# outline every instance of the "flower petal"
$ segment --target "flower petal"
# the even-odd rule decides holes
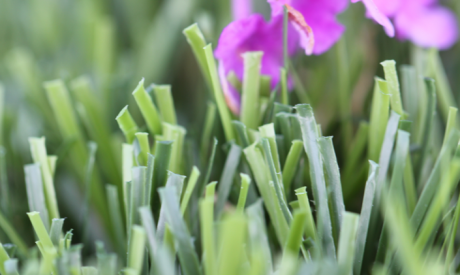
[[[252,13],[252,0],[233,0],[232,3],[232,10],[233,20],[237,20],[249,17]]]
[[[394,37],[395,33],[395,30],[393,25],[388,17],[383,13],[380,10],[373,0],[361,0],[365,6],[369,16],[379,24],[383,26],[388,36],[393,37]],[[357,2],[360,0],[352,0],[352,2]]]
[[[313,51],[314,43],[315,45],[314,35],[311,27],[307,23],[304,18],[302,14],[286,3],[285,5],[287,8],[289,20],[293,25],[300,37],[300,43],[301,47],[305,50],[306,55],[311,55]]]
[[[395,22],[398,37],[402,39],[409,39],[415,44],[422,47],[435,47],[442,50],[449,48],[458,40],[458,24],[454,13],[448,9],[440,6],[434,6],[416,7],[412,6],[400,12],[395,18]]]

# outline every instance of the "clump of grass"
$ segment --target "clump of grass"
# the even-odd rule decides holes
[[[460,266],[457,228],[460,216],[460,202],[456,197],[460,174],[460,133],[457,127],[455,106],[448,109],[445,131],[440,148],[431,141],[436,111],[437,86],[443,88],[442,97],[446,98],[446,88],[428,77],[419,82],[413,75],[416,69],[407,65],[402,71],[404,82],[402,91],[394,60],[382,62],[386,79],[376,78],[369,116],[354,132],[349,133],[350,120],[344,124],[344,135],[336,139],[325,137],[309,102],[292,106],[293,95],[287,93],[287,82],[267,96],[267,78],[260,73],[261,52],[244,54],[245,74],[241,87],[242,111],[240,116],[233,115],[227,107],[219,81],[211,44],[207,44],[197,24],[183,30],[211,91],[200,139],[194,141],[200,148],[190,151],[187,130],[178,123],[170,86],[153,84],[146,87],[142,79],[134,90],[133,97],[144,123],[137,123],[130,111],[136,106],[125,106],[116,118],[125,141],[114,150],[100,110],[91,98],[86,78],[75,79],[71,85],[79,104],[73,105],[63,81],[46,82],[45,86],[62,138],[69,143],[68,159],[81,180],[85,195],[81,227],[82,241],[87,246],[91,235],[89,209],[95,209],[102,221],[110,249],[106,250],[102,242],[96,244],[95,260],[86,254],[82,257],[82,244],[75,243],[73,230],[65,231],[54,186],[58,157],[48,154],[44,138],[29,138],[33,163],[24,167],[30,220],[37,239],[35,247],[29,247],[8,219],[0,211],[0,227],[12,243],[0,245],[0,274],[63,274],[102,275],[179,274],[195,275],[278,274],[457,274]],[[221,171],[215,162],[218,139],[212,136],[217,121],[223,133],[220,143],[226,152],[226,159]],[[351,213],[348,201],[362,191],[360,213]],[[341,171],[334,143],[349,146],[341,156],[346,160]],[[98,166],[106,173],[113,173],[112,184],[102,185],[98,175]],[[408,100],[418,101],[412,90],[418,86],[426,104],[405,106]],[[81,120],[94,142],[84,143],[84,134],[77,120]],[[211,181],[213,171],[220,176],[219,181]],[[99,149],[103,158],[102,164],[98,163]],[[364,179],[359,176],[364,172],[369,174]],[[288,68],[296,76],[295,67]]]

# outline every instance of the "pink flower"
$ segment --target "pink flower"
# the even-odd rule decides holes
[[[438,0],[362,0],[368,11],[368,16],[372,18],[387,29],[389,28],[388,23],[388,19],[392,19],[396,30],[396,36],[402,40],[409,40],[415,44],[422,47],[435,47],[439,49],[446,49],[451,47],[458,40],[458,29],[457,20],[453,12],[446,8],[439,5]],[[355,2],[359,0],[352,0]]]
[[[336,21],[335,16],[347,7],[347,0],[268,0],[272,9],[272,19],[267,23],[260,14],[255,14],[244,17],[251,9],[249,0],[234,0],[232,9],[236,21],[231,22],[222,32],[214,55],[219,61],[219,73],[224,93],[230,109],[237,114],[240,108],[240,96],[238,92],[225,78],[232,70],[241,82],[243,78],[243,59],[242,54],[249,51],[263,51],[261,74],[271,76],[271,87],[273,88],[280,82],[280,69],[284,66],[283,53],[283,7],[287,6],[289,19],[288,34],[288,55],[292,56],[301,48],[308,54],[320,54],[328,50],[341,36],[345,28]]]

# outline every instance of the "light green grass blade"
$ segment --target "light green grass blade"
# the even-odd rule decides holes
[[[246,228],[247,222],[245,218],[242,214],[236,212],[225,218],[222,224],[219,236],[220,236],[218,258],[217,274],[226,275],[236,275],[241,274],[241,267],[244,260],[244,245],[246,238]]]
[[[287,156],[286,161],[283,168],[283,182],[285,193],[288,198],[290,193],[292,182],[295,176],[302,152],[303,148],[303,142],[300,140],[293,140],[292,143],[291,147]]]
[[[158,104],[163,122],[169,123],[175,125],[177,124],[176,112],[174,106],[174,104],[171,92],[171,86],[167,85],[155,85],[154,84],[153,89],[155,95],[156,101]]]
[[[56,193],[55,194],[54,184],[51,171],[47,157],[47,153],[45,145],[45,138],[44,137],[40,138],[29,138],[29,140],[32,156],[34,163],[39,164],[41,170],[41,174],[43,178],[44,188],[46,201],[50,216],[49,219],[59,218],[59,212],[57,204]]]
[[[393,60],[387,60],[381,63],[380,63],[383,67],[385,75],[385,78],[388,83],[388,89],[391,96],[390,100],[392,109],[401,116],[404,117],[405,115],[402,104],[399,81],[396,69],[396,62]]]
[[[125,106],[120,112],[117,116],[116,119],[120,128],[124,134],[126,139],[127,143],[132,144],[132,141],[133,143],[135,137],[135,133],[138,131],[138,127],[136,123],[132,117],[128,109],[128,106]]]
[[[134,225],[132,228],[131,239],[129,247],[128,256],[128,267],[134,270],[136,272],[133,274],[141,274],[144,257],[146,238],[146,234],[145,229],[138,225]]]
[[[358,228],[358,223],[360,216],[354,213],[349,212],[345,212],[343,218],[343,224],[341,228],[340,237],[338,245],[338,252],[337,259],[340,269],[343,274],[353,274],[353,266],[356,247],[356,240]]]
[[[208,66],[209,73],[212,81],[213,92],[221,120],[224,130],[227,142],[235,139],[235,134],[231,122],[231,116],[228,108],[225,101],[224,95],[221,88],[213,53],[211,44],[209,44],[203,48],[206,58]]]
[[[238,200],[237,207],[237,211],[244,212],[245,204],[246,206],[246,201],[251,181],[249,175],[242,173],[240,174],[241,180],[241,186]]]
[[[188,27],[183,30],[183,33],[186,37],[188,42],[192,49],[196,59],[197,59],[199,66],[206,82],[211,90],[212,85],[211,76],[210,77],[206,56],[203,49],[207,44],[203,35],[197,23],[194,23]]]
[[[332,228],[328,203],[326,185],[324,177],[323,166],[319,146],[317,142],[318,136],[316,129],[316,123],[311,106],[306,104],[300,104],[296,106],[298,119],[301,127],[304,145],[305,150],[309,159],[310,173],[317,214],[318,240],[322,245],[324,254],[332,258],[336,258],[334,241],[332,233]]]
[[[197,182],[200,175],[200,173],[199,169],[195,166],[193,168],[187,184],[186,189],[181,201],[180,208],[182,216],[184,216],[186,210],[194,190]]]
[[[122,209],[119,202],[120,200],[117,187],[115,185],[107,184],[106,187],[106,193],[108,205],[109,213],[113,231],[114,231],[117,243],[121,251],[126,252],[126,238],[124,228],[123,224],[122,213]]]
[[[381,79],[375,78],[375,84],[373,94],[369,127],[369,136],[368,151],[369,159],[377,162],[379,158],[381,146],[382,145],[385,131],[388,120],[389,112],[390,96],[388,93],[388,84]]]
[[[144,79],[142,79],[138,85],[132,93],[140,110],[149,130],[152,135],[162,135],[162,128],[161,124],[162,122],[157,109],[152,99],[149,94],[145,91],[144,86]]]
[[[261,63],[263,52],[248,52],[243,54],[244,66],[243,87],[242,91],[240,119],[248,128],[255,129],[259,126],[259,99],[260,77]]]

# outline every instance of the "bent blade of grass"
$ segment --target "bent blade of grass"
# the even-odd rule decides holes
[[[52,176],[47,157],[47,153],[45,145],[45,138],[44,137],[40,138],[29,138],[29,140],[32,156],[34,163],[40,164],[41,174],[43,178],[45,196],[47,205],[50,215],[49,219],[59,218],[59,213],[53,179]]]
[[[369,162],[370,164],[369,173],[365,189],[359,222],[357,230],[357,234],[355,250],[355,254],[353,268],[353,274],[360,275],[363,262],[363,258],[365,250],[366,240],[368,233],[369,226],[373,205],[374,200],[376,183],[379,167],[379,165],[374,162],[370,160]]]
[[[315,223],[313,217],[312,212],[308,198],[308,193],[307,195],[306,187],[302,187],[295,190],[295,193],[298,199],[299,207],[303,212],[304,210],[307,215],[305,221],[305,226],[304,228],[305,232],[305,237],[306,239],[311,238],[312,241],[316,241],[317,234],[316,232]]]
[[[206,58],[208,66],[208,70],[212,81],[213,91],[214,97],[217,104],[218,109],[221,120],[224,130],[227,142],[235,139],[235,134],[231,122],[231,116],[228,108],[225,101],[224,95],[222,91],[218,75],[211,44],[209,44],[203,48]]]
[[[250,144],[246,125],[241,122],[237,120],[233,120],[232,123],[234,127],[238,137],[238,140],[242,148],[245,148],[249,146]]]
[[[248,127],[252,129],[257,129],[259,122],[258,115],[260,106],[259,105],[260,72],[261,68],[261,63],[263,52],[247,52],[242,55],[244,62],[244,68],[243,85],[241,103],[241,109],[240,120]]]
[[[212,84],[211,77],[209,73],[208,65],[205,53],[203,52],[203,48],[207,45],[204,37],[197,23],[194,23],[188,27],[183,30],[183,33],[186,37],[188,42],[191,47],[196,59],[197,59],[199,65],[202,73],[207,84],[210,89],[212,88]]]
[[[24,168],[26,187],[29,206],[29,211],[35,211],[39,212],[41,217],[44,222],[45,228],[48,230],[50,226],[48,221],[50,221],[46,204],[45,197],[43,189],[44,189],[41,172],[40,164],[36,163],[34,164],[25,165]]]
[[[412,215],[410,219],[411,224],[414,230],[417,231],[428,209],[433,197],[436,192],[441,175],[443,165],[450,162],[452,157],[453,152],[460,138],[460,132],[455,129],[451,131],[446,143],[444,143],[429,177],[425,185]]]
[[[235,174],[237,169],[240,162],[242,151],[241,147],[232,142],[232,144],[226,160],[221,176],[219,183],[215,213],[216,217],[219,217],[229,196]]]
[[[334,259],[336,258],[335,253],[336,250],[332,233],[332,228],[328,204],[326,185],[324,176],[323,167],[319,146],[317,142],[318,136],[316,128],[317,127],[312,108],[307,104],[300,104],[295,106],[302,133],[305,151],[307,154],[309,160],[310,170],[310,174],[317,213],[318,239],[321,244],[326,255]]]
[[[138,127],[136,123],[132,117],[128,109],[128,105],[127,105],[120,111],[116,118],[116,120],[120,128],[124,134],[127,142],[128,144],[132,144],[134,140],[135,136],[135,134],[138,130]]]
[[[190,234],[185,223],[180,214],[179,201],[179,196],[177,196],[177,192],[173,186],[167,186],[159,190],[162,201],[162,207],[164,207],[167,220],[174,237],[178,251],[179,259],[185,275],[197,275],[202,274],[201,268],[198,261],[198,257],[194,248]]]
[[[369,159],[377,162],[379,158],[380,154],[380,150],[382,145],[389,114],[390,96],[388,93],[388,83],[381,79],[375,78],[375,84],[373,94],[371,110],[369,128],[369,136],[368,151]]]
[[[340,237],[338,245],[338,253],[337,260],[341,271],[345,274],[353,274],[353,267],[354,259],[356,248],[356,243],[358,227],[360,216],[357,214],[349,212],[345,212],[343,218],[343,222],[340,233]]]
[[[149,94],[145,91],[144,86],[144,79],[142,79],[138,85],[132,93],[145,121],[150,132],[153,136],[162,134],[162,127],[161,125],[162,121],[159,115],[157,108]]]
[[[345,212],[345,208],[343,199],[342,186],[341,182],[339,169],[335,152],[332,141],[332,137],[319,137],[319,144],[324,166],[326,171],[329,182],[328,188],[329,188],[328,192],[331,196],[332,202],[331,201],[332,209],[331,208],[332,216],[332,222],[334,237],[338,242],[338,236],[341,231],[342,217]]]

